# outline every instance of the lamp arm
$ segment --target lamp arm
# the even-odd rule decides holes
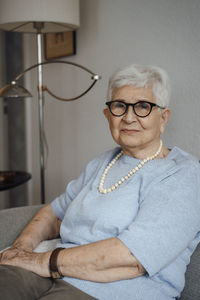
[[[55,60],[51,60],[53,61],[41,62],[43,63],[38,63],[26,69],[17,75],[13,80],[13,81],[17,81],[27,72],[38,67],[38,66],[43,65],[56,63],[67,64],[75,66],[80,68],[91,74],[91,75],[95,77],[96,75],[97,77],[96,81],[97,80],[101,78],[100,77],[87,68],[79,64],[72,62],[60,60],[59,61]]]
[[[43,92],[45,91],[49,93],[50,95],[58,100],[65,101],[72,101],[77,99],[85,95],[95,84],[101,77],[93,72],[87,68],[79,64],[72,62],[60,60],[59,61],[55,60],[51,60],[53,61],[50,61],[38,63],[26,69],[20,73],[13,79],[11,83],[14,84],[27,72],[31,71],[33,69],[37,68],[42,65],[57,63],[72,65],[76,67],[80,68],[89,73],[92,75],[91,79],[94,80],[90,86],[83,92],[79,95],[75,97],[69,98],[64,98],[56,96],[47,86],[42,86],[42,90]]]
[[[83,96],[94,86],[98,79],[96,81],[94,78],[94,80],[87,90],[83,92],[79,95],[75,97],[69,98],[64,98],[56,96],[56,95],[45,86],[42,86],[42,91],[45,91],[53,97],[57,99],[57,100],[66,101],[72,101],[78,99]]]

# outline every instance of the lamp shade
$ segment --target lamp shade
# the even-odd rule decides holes
[[[9,84],[0,89],[0,97],[7,98],[17,98],[32,97],[32,96],[29,91],[22,86],[17,84],[15,81],[12,81],[11,84]]]
[[[60,32],[69,30],[73,30],[79,27],[80,25],[79,0],[0,0],[0,29],[12,31],[12,30],[22,32],[37,32],[33,25],[33,22],[44,22],[44,26],[41,31],[42,33],[53,32]]]

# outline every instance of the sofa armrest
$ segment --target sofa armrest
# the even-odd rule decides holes
[[[186,280],[185,287],[181,295],[180,300],[199,300],[200,298],[200,244],[199,244],[191,257],[190,263],[187,268],[186,275]]]
[[[43,205],[38,205],[36,206],[29,206],[13,208],[0,210],[0,250],[1,250],[11,245],[21,232],[23,229],[32,218],[35,214],[42,206]]]

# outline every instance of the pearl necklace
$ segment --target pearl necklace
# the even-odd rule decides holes
[[[105,188],[103,187],[107,174],[110,169],[117,161],[123,154],[123,151],[120,152],[108,165],[105,169],[101,177],[101,178],[99,186],[99,192],[103,194],[106,194],[110,192],[115,190],[117,188],[125,181],[128,179],[140,169],[142,168],[145,163],[156,158],[160,153],[163,145],[162,140],[160,140],[160,144],[158,149],[154,155],[150,157],[148,157],[144,159],[134,168],[129,171],[127,175],[123,177],[116,183],[109,188]]]

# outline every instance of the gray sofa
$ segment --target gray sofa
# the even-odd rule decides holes
[[[0,210],[0,250],[1,250],[9,246],[16,238],[35,213],[42,207],[40,206],[27,206],[25,207],[14,208],[8,209]],[[192,256],[191,261],[187,269],[186,276],[186,284],[183,292],[181,296],[180,300],[200,300],[200,243],[195,251]]]

